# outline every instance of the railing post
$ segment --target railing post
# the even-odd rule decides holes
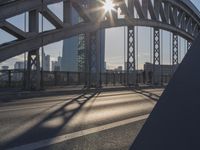
[[[26,87],[26,74],[27,76],[26,71],[24,68],[23,73],[23,89],[27,88]]]
[[[44,71],[42,69],[40,72],[41,76],[41,79],[40,84],[42,90],[44,87],[44,82],[43,75]]]
[[[105,73],[106,79],[105,83],[107,87],[108,81],[108,73],[107,72]]]
[[[8,87],[11,88],[11,70],[8,70]]]
[[[122,72],[120,72],[120,84],[122,85],[123,84],[122,81]]]
[[[124,87],[126,84],[126,73],[124,71],[123,75],[124,81]]]
[[[117,84],[115,82],[116,79],[115,78],[115,73],[113,73],[113,85]]]
[[[80,72],[78,72],[78,85],[82,84],[81,83],[80,76]]]
[[[67,72],[67,85],[69,85],[70,84],[69,79],[69,72]]]
[[[54,71],[54,84],[56,87],[57,83],[57,71]]]

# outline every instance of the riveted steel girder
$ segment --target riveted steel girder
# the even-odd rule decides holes
[[[175,71],[179,63],[179,44],[178,35],[177,34],[173,34],[172,43],[172,58],[173,72]]]
[[[200,17],[199,13],[193,5],[187,0],[182,0],[179,2],[172,0],[128,0],[128,3],[126,4],[125,0],[115,0],[115,9],[120,9],[122,14],[125,18],[120,18],[118,14],[112,12],[109,17],[108,15],[103,16],[102,5],[99,4],[99,2],[92,0],[88,0],[89,2],[93,2],[94,7],[86,7],[82,2],[83,0],[18,0],[11,3],[0,6],[0,28],[13,35],[18,39],[14,42],[6,43],[0,45],[0,62],[12,57],[23,53],[27,51],[31,51],[45,45],[77,35],[83,33],[88,33],[96,31],[102,28],[106,28],[122,26],[145,26],[157,28],[166,30],[174,33],[179,35],[188,40],[192,41],[196,38],[199,33],[200,29]],[[41,12],[56,28],[50,31],[41,33],[33,32],[25,32],[20,30],[19,27],[10,25],[11,24],[6,23],[6,19],[22,13],[33,10],[37,10]],[[64,18],[62,22],[53,12],[48,9],[48,5],[53,3],[63,2]],[[71,24],[71,20],[70,15],[72,6],[83,20],[83,21],[77,24]],[[139,15],[134,15],[134,12],[138,14]]]
[[[172,40],[173,44],[172,55],[172,65],[178,65],[179,62],[178,57],[178,43],[179,45],[178,39],[178,35],[174,34],[173,35],[173,42]]]
[[[192,43],[191,41],[187,41],[187,49],[188,51],[191,47]]]
[[[128,44],[127,51],[127,84],[131,85],[136,84],[136,59],[135,44],[135,27],[133,26],[129,26],[128,29],[127,40],[128,38],[127,43],[128,41],[127,46]]]
[[[29,90],[40,90],[40,81],[41,77],[40,70],[40,60],[39,49],[34,49],[36,50],[29,51],[28,56],[27,68],[26,83],[26,89]],[[39,19],[39,14],[37,10],[34,10],[29,12],[29,30],[32,32],[38,32],[39,30],[39,23],[38,25]]]
[[[160,54],[160,29],[156,28],[154,28],[154,32],[153,43],[154,46],[153,51],[153,84],[159,84],[160,86],[161,80],[161,68],[160,63],[161,65]]]

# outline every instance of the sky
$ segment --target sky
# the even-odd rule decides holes
[[[126,60],[127,53],[123,50],[127,48],[126,47],[127,40],[127,36],[126,32],[123,31],[128,29],[125,27],[118,27],[114,28],[106,29],[105,46],[105,60],[107,64],[107,68],[110,69],[116,68],[118,66],[124,66],[124,55]],[[136,42],[136,50],[138,53],[137,55],[138,61],[137,65],[138,69],[142,69],[145,62],[152,62],[152,57],[150,56],[151,52],[150,36],[152,32],[150,28],[146,27],[136,27],[136,32],[138,33],[136,37],[139,39],[137,44]],[[163,37],[163,45],[161,45],[162,51],[162,55],[161,57],[163,58],[161,62],[163,64],[170,64],[170,57],[171,53],[169,52],[170,38],[169,32],[165,31],[162,31]],[[63,43],[62,41],[54,43],[53,43],[46,46],[44,48],[46,54],[50,54],[52,58],[52,60],[56,60],[58,56],[62,55],[62,51]],[[15,25],[17,25],[20,29],[25,30],[26,30],[27,26],[25,28],[24,18],[24,14],[11,18],[7,20]],[[0,63],[0,67],[4,65],[9,65],[10,69],[12,69],[16,61],[22,61],[24,57],[25,56],[22,55],[15,57],[8,60],[2,63]],[[61,7],[62,9],[62,3],[58,3],[60,4],[52,5],[48,6],[52,11],[56,13],[58,17],[62,20],[62,17],[63,13]],[[0,35],[6,38],[0,38],[0,44],[10,41],[15,39],[15,38],[7,34],[2,30],[0,28]],[[181,39],[179,43],[181,51],[179,53],[179,60],[181,60],[186,52],[186,44],[185,40]],[[45,25],[44,31],[47,30],[55,28],[48,22],[49,21],[44,20],[44,27]],[[200,10],[200,1],[198,0],[191,0],[199,10]],[[42,24],[41,21],[41,15],[40,18],[40,24]],[[27,20],[27,15],[26,18]]]

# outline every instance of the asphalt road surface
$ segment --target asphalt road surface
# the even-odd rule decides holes
[[[118,149],[126,150],[130,147],[145,121],[149,114],[152,110],[163,90],[161,89],[148,89],[148,90],[108,92],[85,93],[81,95],[56,96],[18,100],[10,102],[0,103],[0,149],[27,150],[39,149],[42,150],[63,150],[95,150]]]

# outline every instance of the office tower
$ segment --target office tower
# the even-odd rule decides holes
[[[84,41],[86,40],[84,34],[83,34],[63,40],[63,53],[61,65],[61,69],[62,71],[77,72],[84,72],[85,70],[85,43]],[[104,29],[100,31],[99,30],[98,36],[100,36],[100,45],[99,49],[101,49],[100,52],[100,64],[101,72],[105,72],[105,64],[104,66],[105,60],[105,31]],[[81,21],[81,19],[77,13],[73,8],[71,8],[72,10],[71,19],[72,17],[72,24],[75,24]]]
[[[46,71],[50,71],[50,55],[45,55],[45,53],[43,53],[43,70]]]

